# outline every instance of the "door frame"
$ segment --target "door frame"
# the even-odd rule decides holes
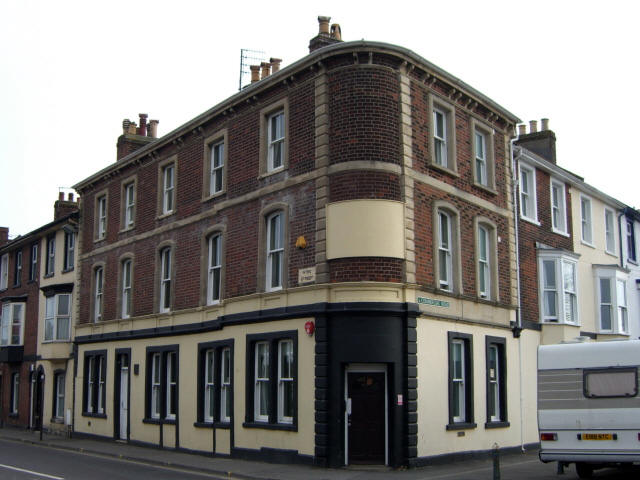
[[[349,465],[349,449],[348,451],[349,442],[348,415],[346,406],[348,399],[348,374],[356,372],[375,373],[384,373],[384,394],[385,452],[384,465],[389,465],[389,416],[388,393],[388,376],[386,364],[366,363],[352,363],[346,365],[344,369],[344,434],[344,465]]]
[[[114,420],[113,424],[114,430],[114,438],[117,440],[130,441],[130,428],[131,392],[132,361],[131,350],[130,348],[120,348],[115,350],[114,387],[114,393],[113,397],[114,401]],[[120,358],[122,355],[126,355],[128,360],[127,391],[127,429],[124,440],[120,427],[121,419],[120,405],[121,389],[121,376],[122,368]]]

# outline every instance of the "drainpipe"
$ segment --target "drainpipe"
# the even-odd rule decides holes
[[[516,276],[516,299],[517,303],[516,308],[516,324],[513,329],[513,333],[514,337],[520,339],[520,333],[522,329],[521,308],[520,274],[519,253],[519,223],[518,198],[519,186],[514,149],[515,143],[519,138],[521,132],[517,131],[516,136],[510,140],[510,148],[512,172],[512,190],[514,215],[515,235]],[[522,341],[518,340],[519,370],[520,422],[520,443],[521,451],[525,452],[524,443],[524,403],[523,380],[523,370]]]

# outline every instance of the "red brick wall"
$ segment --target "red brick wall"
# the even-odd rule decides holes
[[[403,265],[404,261],[400,259],[381,257],[359,257],[353,258],[336,259],[328,261],[330,268],[330,279],[331,283],[340,282],[370,281],[381,282],[402,282]]]
[[[536,169],[536,186],[537,210],[539,226],[519,218],[519,252],[521,295],[521,313],[523,321],[538,322],[540,318],[539,308],[538,271],[536,242],[542,243],[552,247],[573,251],[572,237],[558,234],[552,231],[550,186],[550,179],[549,174],[538,169]],[[568,185],[565,185],[565,197],[568,227],[568,231],[572,233],[571,204]]]
[[[330,202],[334,202],[346,200],[361,199],[379,199],[401,201],[402,197],[400,187],[400,181],[397,175],[380,172],[362,171],[352,171],[331,175],[329,179]]]

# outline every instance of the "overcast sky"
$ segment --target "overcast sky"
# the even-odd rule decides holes
[[[150,119],[159,119],[160,137],[237,92],[241,49],[262,50],[269,56],[283,58],[283,67],[308,54],[308,42],[317,32],[317,15],[332,16],[331,23],[340,23],[344,40],[375,40],[406,47],[466,82],[525,121],[547,117],[557,137],[557,164],[585,178],[588,183],[630,205],[640,208],[640,153],[634,141],[640,102],[639,27],[640,1],[461,1],[299,1],[257,2],[111,0],[102,2],[59,0],[1,0],[0,11],[0,225],[10,227],[10,236],[25,234],[53,220],[53,204],[61,187],[69,187],[115,161],[117,140],[124,117],[137,122],[138,113],[148,113]]]

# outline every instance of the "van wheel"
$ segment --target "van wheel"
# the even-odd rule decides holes
[[[593,467],[589,464],[585,463],[576,463],[576,468],[577,474],[579,478],[592,478],[593,471]]]

